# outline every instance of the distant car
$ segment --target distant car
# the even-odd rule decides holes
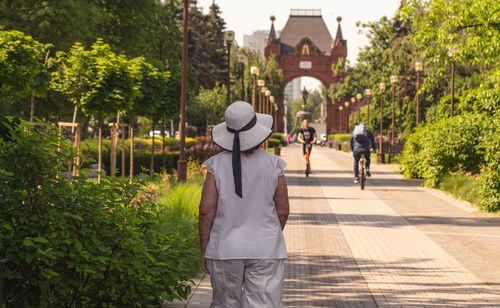
[[[148,137],[153,137],[153,133],[155,137],[160,137],[162,136],[161,131],[162,130],[156,130],[152,131],[150,130],[148,134],[150,136]],[[170,137],[170,133],[167,131],[165,131],[165,137]]]
[[[327,135],[323,133],[324,134],[320,134],[319,138],[317,138],[316,144],[318,144],[322,146],[325,146],[327,139]]]

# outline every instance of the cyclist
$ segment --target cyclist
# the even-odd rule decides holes
[[[303,152],[304,158],[306,155],[306,149],[309,145],[309,156],[312,150],[312,145],[316,142],[317,138],[315,129],[314,128],[309,126],[309,122],[308,119],[304,119],[303,122],[303,126],[300,131],[298,137],[298,141],[302,143],[303,145]]]
[[[369,178],[371,176],[370,169],[370,150],[375,151],[375,142],[373,134],[367,129],[365,123],[361,123],[355,127],[350,138],[350,148],[353,153],[354,159],[354,175],[355,179],[354,182],[355,184],[359,183],[359,162],[363,153],[366,159],[366,174]]]

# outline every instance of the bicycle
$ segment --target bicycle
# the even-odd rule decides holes
[[[305,171],[306,177],[308,177],[310,173],[310,162],[309,158],[310,154],[310,149],[312,148],[312,144],[306,144],[306,167]]]
[[[366,171],[367,173],[365,154],[361,154],[361,157],[359,161],[359,172],[360,174],[359,181],[361,189],[362,190],[364,190],[365,186],[365,182],[367,177]]]

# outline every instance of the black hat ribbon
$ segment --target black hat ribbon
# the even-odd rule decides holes
[[[247,124],[239,130],[237,130],[227,127],[227,129],[229,132],[234,134],[233,148],[232,153],[232,159],[233,175],[235,186],[235,193],[242,199],[242,186],[241,165],[241,161],[240,144],[239,133],[245,131],[249,130],[255,126],[257,122],[257,118],[255,114],[253,119]]]

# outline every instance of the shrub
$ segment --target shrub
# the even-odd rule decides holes
[[[492,121],[490,123],[490,129],[482,137],[484,156],[484,165],[480,170],[479,185],[479,189],[483,198],[480,202],[480,205],[485,209],[491,211],[500,211],[500,121],[499,116],[494,116]]]
[[[185,281],[199,273],[199,252],[194,209],[201,189],[188,191],[190,195],[169,201],[168,205],[156,202],[152,193],[144,190],[144,182],[129,184],[127,179],[123,180],[103,177],[100,184],[81,176],[71,181],[62,180],[56,176],[66,169],[65,161],[73,157],[72,149],[63,145],[63,151],[58,152],[58,133],[47,125],[47,132],[29,133],[33,128],[25,125],[14,127],[7,124],[10,136],[0,141],[0,257],[8,259],[4,265],[3,304],[8,307],[147,307],[161,305],[165,299],[186,298],[190,290]]]
[[[405,145],[402,162],[404,169],[404,174],[409,177],[416,178],[425,178],[425,184],[432,187],[436,187],[439,183],[441,177],[448,174],[459,171],[477,173],[484,160],[480,143],[482,134],[486,133],[490,120],[486,115],[467,114],[449,118],[444,118],[436,122],[421,126],[415,133],[411,135]]]
[[[281,140],[272,138],[269,138],[268,141],[268,147],[270,148],[279,147],[281,144]]]
[[[329,134],[328,136],[328,140],[331,141],[331,140],[339,142],[344,142],[349,143],[350,138],[351,134],[339,133],[337,134]]]
[[[186,127],[186,136],[190,138],[195,138],[197,136],[198,132],[198,131],[197,127],[189,125],[189,126]]]
[[[280,140],[281,142],[281,144],[285,144],[286,141],[283,133],[276,133],[276,132],[272,134],[270,138]]]

